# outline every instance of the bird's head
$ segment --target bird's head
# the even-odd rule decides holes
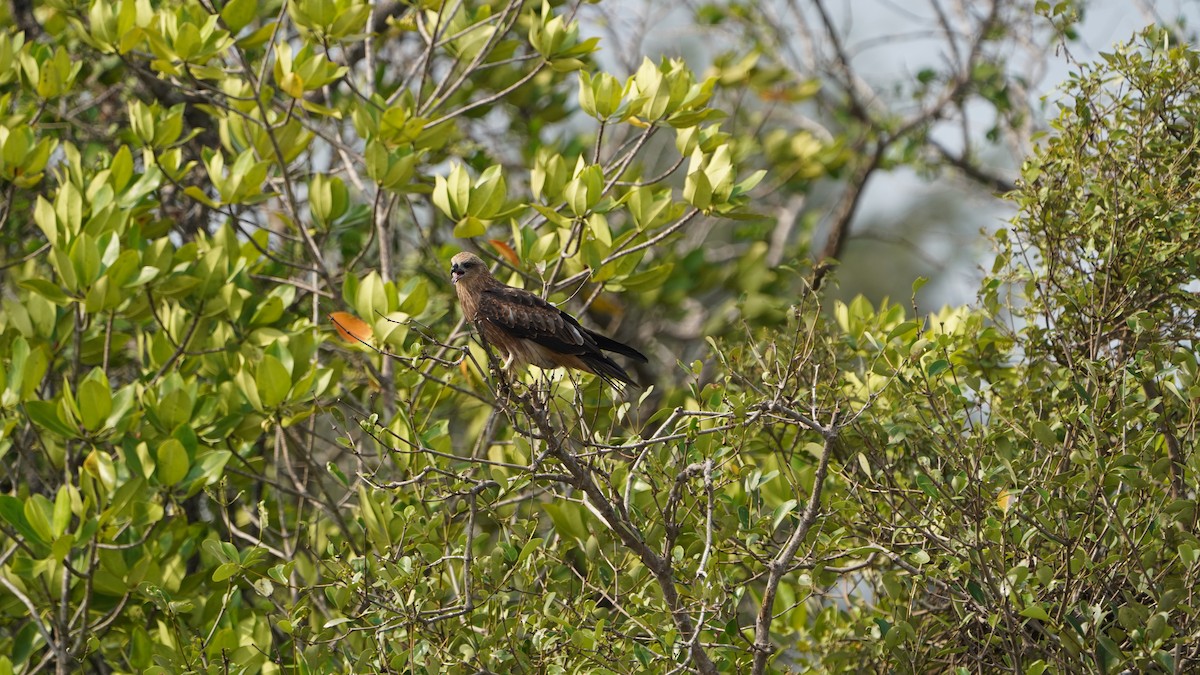
[[[468,282],[477,279],[485,278],[490,275],[487,267],[483,260],[473,253],[467,252],[460,252],[451,259],[451,280],[455,285],[465,278]]]

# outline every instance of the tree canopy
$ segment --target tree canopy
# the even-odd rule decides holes
[[[1004,46],[1067,44],[1077,6],[994,2],[979,13],[934,6],[949,57],[888,98],[861,76],[826,5],[780,13],[765,3],[690,4],[696,24],[730,37],[704,73],[679,58],[632,57],[612,3],[127,0],[12,2],[0,26],[0,656],[0,673],[69,672],[915,672],[1189,672],[1200,659],[1200,542],[1195,538],[1198,416],[1196,180],[1200,54],[1165,29],[1150,29],[1091,63],[1076,63],[1045,132]],[[993,239],[997,255],[973,305],[924,311],[915,299],[926,279],[905,279],[899,301],[835,300],[838,267],[868,180],[899,167],[1008,196],[1017,214]],[[587,374],[502,368],[456,309],[447,263],[459,249],[480,253],[504,282],[535,292],[651,357],[622,392]],[[985,159],[977,144],[1028,153],[1016,176]],[[805,201],[833,183],[842,186],[819,215]],[[983,141],[967,133],[979,105],[991,114]],[[792,49],[787,28],[796,26],[809,49]],[[970,141],[946,144],[947,123]]]

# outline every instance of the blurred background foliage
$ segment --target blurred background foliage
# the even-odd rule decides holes
[[[1068,2],[932,3],[913,13],[938,57],[893,82],[864,69],[845,11],[826,3],[441,2],[132,0],[13,0],[0,14],[0,672],[852,672],[1188,672],[1200,657],[1196,523],[1195,175],[1198,61],[1178,25],[1151,28],[1089,63],[1071,56],[1084,6]],[[447,260],[461,248],[483,254],[501,279],[540,294],[651,357],[634,375],[644,386],[617,393],[589,376],[532,370],[501,379],[454,305]],[[933,197],[894,220],[974,213],[1006,192],[1016,215],[991,241],[996,254],[972,304],[930,312],[918,302],[926,282],[890,254],[848,267],[867,241],[906,247],[933,262],[974,257],[962,240],[870,226],[893,212],[866,207],[870,186],[898,176],[961,187],[964,199]],[[705,41],[701,64],[650,52],[645,44],[676,24]],[[1056,57],[1073,73],[1047,116],[1032,83]]]

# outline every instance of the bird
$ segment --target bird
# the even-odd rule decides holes
[[[565,368],[578,370],[596,375],[611,386],[618,387],[617,383],[640,387],[621,366],[604,352],[613,352],[646,363],[647,357],[634,348],[584,327],[573,317],[541,297],[525,290],[509,286],[495,278],[482,259],[471,252],[459,252],[451,260],[451,276],[465,319],[478,327],[487,343],[494,346],[506,356],[505,370],[516,365],[534,365],[544,369]]]

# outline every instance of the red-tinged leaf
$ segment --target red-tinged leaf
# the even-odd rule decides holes
[[[362,342],[370,342],[373,338],[373,330],[370,325],[348,312],[337,311],[330,314],[330,318],[340,336],[347,342],[353,344],[358,344]]]
[[[489,241],[497,251],[501,254],[514,266],[520,267],[520,262],[519,258],[513,249],[506,243],[502,241],[494,239],[489,239]]]

